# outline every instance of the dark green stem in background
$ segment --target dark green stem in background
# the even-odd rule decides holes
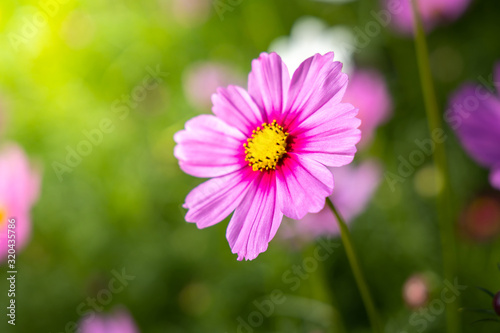
[[[351,237],[350,232],[345,222],[335,207],[332,201],[327,197],[326,202],[334,214],[338,223],[341,234],[341,238],[352,270],[359,290],[361,295],[374,333],[382,333],[379,317],[373,301],[354,249]]]
[[[346,333],[346,331],[341,315],[338,310],[338,304],[333,293],[328,283],[328,278],[324,271],[324,267],[320,264],[316,273],[310,275],[309,280],[310,293],[313,298],[321,302],[331,305],[330,321],[330,325],[327,332],[336,333]],[[308,249],[303,253],[304,259],[314,257],[314,254],[317,247],[313,246]]]
[[[437,175],[442,182],[442,188],[439,193],[438,198],[438,216],[440,231],[442,252],[443,270],[444,278],[452,283],[456,275],[456,267],[457,259],[451,197],[451,192],[448,166],[445,148],[445,143],[435,142],[435,151],[433,156],[437,171]],[[426,38],[422,23],[421,17],[416,0],[411,0],[413,12],[415,32],[415,41],[418,64],[429,129],[431,137],[443,136],[444,130],[437,102],[430,66]],[[459,322],[458,313],[459,303],[458,300],[446,306],[446,313],[447,331],[450,333],[459,333]]]

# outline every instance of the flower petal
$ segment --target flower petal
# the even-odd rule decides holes
[[[374,193],[381,182],[383,172],[381,164],[375,160],[368,160],[356,166],[350,165],[338,168],[332,168],[331,170],[335,178],[335,190],[330,197],[345,220],[349,222],[365,210],[365,208],[372,198]]]
[[[500,62],[499,62],[495,64],[494,71],[494,75],[493,80],[494,78],[494,84],[496,88],[498,93],[500,94]]]
[[[174,155],[179,161],[179,165],[184,172],[197,177],[215,177],[225,175],[240,169],[246,165],[243,144],[245,141],[245,136],[238,130],[214,116],[208,115],[201,115],[190,120],[186,124],[186,129],[180,131],[175,134],[174,139],[178,144],[174,150]]]
[[[289,153],[283,161],[283,163],[277,170],[277,180],[280,202],[280,207],[285,216],[295,219],[302,219],[308,212],[317,213],[324,207],[326,197],[332,194],[334,186],[334,181],[332,173],[323,165],[315,161],[293,153]]]
[[[490,176],[490,182],[493,187],[500,190],[500,165],[499,167],[491,171]]]
[[[0,155],[0,181],[0,209],[2,208],[11,210],[11,213],[17,213],[20,211],[28,211],[38,198],[39,194],[41,178],[39,171],[31,167],[28,158],[22,149],[15,144],[11,143],[1,148]],[[8,207],[1,207],[2,205],[6,205]]]
[[[21,251],[29,242],[31,238],[32,230],[32,224],[30,219],[30,215],[28,210],[20,210],[16,208],[11,209],[13,210],[8,210],[8,218],[15,218],[16,247],[16,251]],[[8,253],[8,225],[7,221],[3,221],[0,224],[0,262],[4,261],[7,257]]]
[[[274,120],[281,121],[284,108],[286,104],[288,91],[290,83],[290,79],[288,70],[286,66],[282,61],[279,55],[275,53],[261,53],[260,57],[252,61],[252,69],[248,79],[248,91],[256,103],[265,114],[266,122],[271,122]]]
[[[248,167],[222,177],[213,178],[199,185],[190,192],[187,197],[183,207],[189,209],[185,218],[187,222],[196,223],[198,228],[205,228],[220,222],[225,218],[238,206],[245,196],[257,173],[250,168]]]
[[[350,165],[338,168],[331,169],[335,179],[335,188],[330,198],[346,222],[349,223],[357,216],[364,211],[372,198],[381,180],[382,174],[382,168],[380,163],[375,160],[369,160],[357,166]],[[290,220],[290,222],[282,226],[286,238],[298,237],[305,240],[310,240],[317,237],[326,235],[330,236],[340,234],[338,223],[330,208],[326,206],[318,213],[310,213],[300,220]]]
[[[293,75],[290,85],[286,110],[290,113],[287,117],[288,125],[292,122],[299,123],[320,109],[328,103],[335,104],[340,102],[346,90],[348,79],[347,75],[341,72],[342,66],[341,62],[333,62],[334,53],[330,52],[323,56],[318,54],[305,60],[299,67]]]
[[[79,332],[84,333],[106,333],[106,321],[98,315],[93,314],[92,316],[89,316],[84,319],[80,322],[79,328]]]
[[[356,145],[359,141],[361,137],[361,132],[358,128],[360,124],[360,120],[356,118],[357,110],[350,104],[342,103],[331,107],[326,107],[322,108],[300,124],[298,127],[291,131],[291,135],[295,138],[292,147],[293,152],[307,157],[328,166],[339,167],[350,163],[353,159],[356,152]]]
[[[273,172],[256,173],[260,176],[253,184],[239,207],[235,211],[227,229],[226,236],[233,253],[238,253],[238,260],[252,260],[267,249],[269,243],[275,235],[283,217],[283,213],[279,210],[277,197],[276,178]]]
[[[500,101],[495,95],[490,95],[485,98],[478,98],[476,92],[476,86],[472,85],[466,85],[458,91],[451,100],[451,110],[450,118],[458,121],[454,127],[461,142],[467,152],[480,164],[484,166],[490,167],[494,166],[500,162],[500,151],[498,148],[498,142],[500,142]]]
[[[265,121],[261,111],[247,91],[240,87],[236,86],[230,86],[226,89],[220,88],[217,90],[217,94],[212,95],[213,108],[212,109],[213,113],[219,118],[223,120],[228,124],[235,127],[248,136],[256,127],[261,125]]]
[[[122,308],[117,309],[119,310],[114,310],[111,314],[107,315],[97,314],[90,316],[83,317],[80,323],[78,332],[83,333],[138,333],[139,331],[134,321],[129,312]]]
[[[343,98],[343,102],[355,105],[359,110],[357,117],[362,121],[360,127],[362,134],[362,138],[360,144],[367,145],[371,140],[377,127],[388,120],[392,112],[392,104],[391,97],[389,93],[383,75],[377,71],[372,69],[367,69],[363,70],[358,70],[349,77],[349,82],[347,89]]]

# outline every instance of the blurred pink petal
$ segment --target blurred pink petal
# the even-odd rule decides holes
[[[450,106],[453,116],[457,117],[460,121],[455,128],[457,134],[466,151],[481,165],[487,167],[493,167],[500,163],[500,151],[498,148],[498,142],[500,142],[500,101],[497,96],[491,95],[483,100],[476,98],[476,86],[468,84],[458,90],[451,99]],[[475,101],[476,107],[467,110],[470,101]]]
[[[167,0],[172,6],[165,6],[168,11],[174,16],[175,20],[184,26],[191,27],[204,23],[209,17],[212,4],[212,0]]]
[[[427,279],[425,276],[418,274],[411,276],[405,283],[403,289],[403,297],[405,301],[406,305],[413,309],[417,309],[425,306],[428,300],[429,296],[429,284]]]
[[[427,31],[434,29],[437,25],[457,20],[466,10],[472,0],[418,0],[418,6],[421,14],[424,27]],[[409,0],[382,0],[384,7],[388,10],[393,9],[391,19],[392,23],[398,32],[402,32],[406,34],[413,34],[413,19],[411,1]]]
[[[116,310],[112,313],[108,315],[103,315],[94,313],[83,319],[80,324],[79,331],[81,333],[140,333],[133,319],[129,313],[123,309],[119,309],[121,310]]]
[[[0,152],[0,213],[1,219],[0,224],[1,228],[0,233],[0,259],[5,259],[7,252],[7,219],[15,218],[15,238],[16,252],[25,246],[29,238],[31,230],[30,212],[32,205],[38,200],[40,185],[40,174],[31,168],[27,157],[21,148],[14,144],[10,144],[2,148]]]
[[[490,182],[492,186],[498,189],[500,189],[500,165],[497,169],[493,170],[490,174]]]
[[[478,164],[491,169],[490,180],[492,186],[500,189],[500,183],[498,174],[500,167],[500,151],[499,147],[500,137],[500,100],[498,96],[491,93],[482,91],[486,89],[474,84],[465,84],[451,97],[449,104],[449,109],[446,114],[446,118],[455,130],[458,137],[464,148],[467,152]]]
[[[358,69],[351,75],[343,101],[355,105],[359,110],[358,117],[361,121],[360,129],[362,133],[362,138],[360,142],[359,147],[365,146],[371,142],[376,128],[387,121],[392,114],[392,101],[383,76],[375,70],[371,69]]]
[[[231,84],[238,84],[243,81],[239,74],[231,67],[225,64],[207,61],[196,63],[187,68],[183,76],[183,84],[184,92],[189,103],[202,111],[209,112],[212,105],[211,100],[212,95],[216,94],[218,87],[225,87]]]
[[[331,169],[334,175],[335,181],[335,188],[333,193],[330,197],[343,217],[347,222],[351,221],[363,211],[371,199],[381,180],[382,174],[381,165],[372,159],[357,166],[350,165],[339,168]],[[338,225],[334,216],[330,209],[326,206],[317,214],[312,213],[308,214],[303,218],[299,220],[291,220],[284,225],[284,230],[282,235],[286,238],[302,238],[307,240],[324,235],[335,235],[339,233]]]

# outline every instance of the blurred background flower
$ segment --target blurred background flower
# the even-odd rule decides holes
[[[376,128],[386,122],[390,117],[392,113],[392,101],[383,76],[375,70],[371,69],[356,69],[349,79],[349,83],[342,102],[350,103],[354,105],[359,109],[358,116],[362,121],[360,128],[362,132],[362,138],[358,146],[359,149],[367,146],[372,141]]]
[[[339,61],[343,63],[343,72],[348,73],[352,70],[353,62],[352,58],[354,47],[354,36],[351,30],[345,26],[337,25],[334,27],[330,27],[322,20],[315,17],[302,17],[295,22],[289,36],[283,36],[274,40],[269,47],[269,51],[278,53],[286,64],[291,76],[303,61],[317,53],[324,54],[333,50],[335,54],[334,60]]]
[[[424,27],[428,31],[433,30],[436,26],[454,21],[458,19],[463,14],[470,4],[471,0],[419,0],[417,3],[420,11]],[[399,32],[410,34],[413,32],[413,26],[414,22],[413,18],[411,1],[405,0],[381,0],[386,9],[390,9],[394,14],[391,20],[394,27]],[[392,8],[398,8],[396,10]]]
[[[159,0],[161,4],[169,14],[173,15],[176,21],[182,25],[187,27],[196,26],[201,24],[205,22],[209,17],[213,2],[209,0]]]
[[[357,166],[349,165],[339,168],[331,169],[334,176],[335,185],[333,194],[330,197],[333,202],[346,222],[350,222],[357,216],[361,214],[370,201],[381,181],[382,171],[380,164],[374,160],[369,160],[361,163]],[[300,220],[294,220],[290,219],[284,223],[283,230],[281,235],[286,238],[296,238],[308,241],[320,236],[333,236],[339,234],[338,224],[330,208],[326,206],[318,213],[310,213]]]
[[[311,0],[314,1],[323,2],[335,4],[339,4],[346,3],[354,1],[357,1],[355,0]]]
[[[246,86],[244,77],[233,67],[227,64],[206,61],[193,64],[186,68],[183,77],[183,86],[186,99],[191,105],[197,108],[202,112],[207,113],[211,113],[212,101],[211,96],[216,93],[218,87],[226,87],[230,85]]]
[[[113,310],[110,314],[104,314],[92,313],[82,320],[79,326],[79,333],[140,333],[133,319],[127,310],[123,308]]]
[[[473,198],[463,210],[459,220],[460,233],[467,239],[478,242],[488,242],[497,239],[500,234],[500,195],[498,192],[494,193],[481,194]]]
[[[420,274],[414,274],[407,279],[403,287],[403,298],[407,306],[412,309],[416,309],[424,307],[428,302],[430,290],[429,286],[429,282],[427,276]]]
[[[39,193],[41,177],[40,172],[32,168],[27,157],[22,149],[16,145],[12,144],[8,144],[3,146],[0,151],[0,225],[0,259],[3,260],[7,257],[8,243],[8,221],[13,218],[15,221],[15,229],[12,229],[15,236],[15,247],[16,253],[23,249],[29,239],[31,232],[31,221],[30,212],[33,205],[37,200]]]
[[[498,96],[498,91],[488,91],[488,89],[495,89],[491,86],[488,87],[475,84],[465,84],[454,93],[450,100],[447,113],[446,118],[454,130],[467,153],[479,164],[490,169],[490,184],[500,190],[500,149],[498,148],[500,140],[500,99]],[[495,69],[494,83],[500,82],[500,63]]]

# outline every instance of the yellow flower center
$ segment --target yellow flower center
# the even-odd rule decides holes
[[[283,126],[279,126],[275,119],[271,124],[263,123],[262,126],[253,131],[252,137],[247,139],[247,143],[244,144],[245,152],[246,154],[245,161],[247,161],[254,171],[261,170],[259,171],[274,169],[279,161],[287,152],[287,139],[290,133],[284,132]]]

